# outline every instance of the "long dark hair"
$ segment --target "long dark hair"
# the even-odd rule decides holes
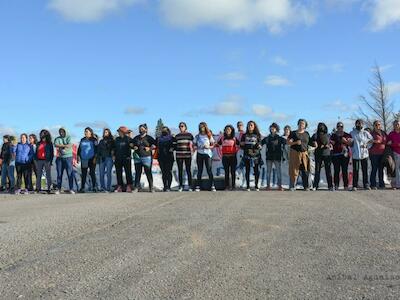
[[[52,144],[52,139],[51,134],[48,130],[44,129],[42,131],[41,129],[39,136],[40,136],[40,140],[41,142],[44,138],[47,144]]]
[[[235,130],[233,126],[234,125],[228,124],[230,125],[226,125],[224,129],[224,139],[233,139],[235,136]],[[227,128],[230,128],[231,130],[231,134],[229,137],[228,134],[226,132]]]
[[[249,126],[252,122],[254,125],[253,135],[254,134],[256,134],[259,139],[261,138],[261,134],[259,130],[259,128],[256,122],[251,120],[251,121],[248,122],[246,128],[246,135],[249,135],[250,134],[249,130]]]
[[[110,129],[109,128],[105,128],[104,127],[103,132],[102,138],[105,139],[110,140],[114,140],[114,138]],[[105,136],[105,132],[108,131],[109,133],[109,135],[107,136]]]
[[[209,130],[208,126],[206,122],[201,122],[199,125],[198,130],[199,128],[199,134],[201,134],[201,129],[200,131],[201,127],[203,127],[204,125],[205,131],[206,133],[209,138],[213,137],[212,136],[212,133],[210,129]]]
[[[34,142],[35,145],[38,141],[37,138],[38,137],[34,134],[31,134],[30,133],[29,138],[33,138]]]
[[[317,129],[317,133],[320,134],[327,134],[328,132],[328,128],[326,124],[322,122],[318,123]]]

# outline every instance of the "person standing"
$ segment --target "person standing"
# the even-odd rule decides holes
[[[214,146],[215,141],[212,134],[211,130],[209,130],[208,125],[204,122],[199,123],[199,133],[195,137],[194,141],[194,145],[197,151],[197,155],[196,159],[198,171],[197,176],[197,181],[196,192],[200,191],[201,182],[202,178],[203,168],[205,166],[211,185],[211,191],[215,192],[216,190],[214,183],[214,180],[212,170],[212,150]]]
[[[272,123],[269,128],[270,134],[262,140],[262,145],[266,145],[266,153],[267,175],[267,190],[271,190],[271,177],[273,165],[275,166],[277,177],[278,190],[283,192],[282,181],[281,163],[282,161],[284,148],[286,143],[286,140],[278,134],[280,129],[279,125],[275,123]]]
[[[345,190],[349,189],[348,171],[348,167],[350,159],[350,153],[349,144],[352,136],[344,131],[344,125],[342,122],[338,122],[336,127],[336,131],[332,135],[330,141],[333,147],[332,152],[332,160],[334,168],[334,189],[337,190],[339,189],[340,181],[340,172],[342,172],[343,185]]]
[[[223,135],[219,139],[216,146],[221,146],[222,150],[222,163],[224,168],[225,178],[225,189],[229,189],[229,185],[231,191],[235,190],[236,184],[236,175],[237,159],[237,155],[238,147],[240,144],[239,140],[235,137],[235,128],[231,125],[227,125],[224,129]],[[231,181],[229,180],[231,176]]]
[[[103,136],[101,140],[98,145],[97,158],[99,162],[100,176],[100,185],[101,191],[105,192],[111,192],[112,177],[113,159],[115,148],[115,142],[110,129],[107,128],[103,130]],[[105,177],[107,178],[107,182],[105,181]]]
[[[32,175],[30,171],[34,155],[33,147],[28,142],[28,137],[25,133],[20,135],[20,143],[17,144],[16,151],[16,156],[15,160],[17,175],[17,188],[15,192],[17,194],[23,193],[22,192],[21,188],[22,184],[22,177],[24,180],[25,188],[24,193],[28,193],[28,191],[31,185]]]
[[[255,190],[259,192],[259,185],[258,187],[260,172],[260,168],[262,164],[261,151],[262,148],[261,143],[261,134],[257,125],[254,121],[249,121],[247,124],[247,128],[246,132],[242,137],[240,144],[244,152],[243,160],[245,165],[247,191],[250,191],[250,179],[251,167],[254,171],[255,183]]]
[[[168,193],[171,189],[172,179],[173,178],[172,174],[172,170],[174,162],[174,138],[171,134],[169,127],[164,126],[161,130],[161,136],[156,139],[156,143],[158,151],[158,160],[160,168],[162,173],[163,187],[163,191]]]
[[[92,189],[93,193],[97,191],[96,184],[96,160],[98,141],[93,132],[92,128],[88,127],[84,131],[84,136],[81,140],[79,144],[77,155],[78,155],[78,161],[81,160],[81,166],[82,178],[81,187],[79,191],[81,193],[85,193],[85,188],[88,169],[91,179]]]
[[[118,130],[119,135],[115,140],[115,165],[117,180],[117,186],[115,192],[119,193],[123,191],[124,182],[123,181],[123,170],[125,171],[126,183],[126,192],[131,193],[133,180],[132,175],[132,158],[131,151],[133,147],[132,140],[128,135],[128,128],[124,126],[120,126]]]
[[[139,189],[140,185],[142,170],[144,169],[148,182],[149,186],[149,192],[154,192],[153,187],[153,183],[152,166],[153,160],[152,155],[153,155],[152,151],[156,144],[155,139],[148,134],[148,129],[147,124],[143,124],[139,126],[139,134],[132,141],[134,148],[135,153],[138,157],[135,163],[135,189]]]
[[[237,173],[238,177],[241,181],[240,184],[240,188],[243,189],[245,185],[245,165],[243,159],[243,154],[244,154],[243,150],[240,146],[237,153],[237,163],[238,161],[237,168]],[[237,128],[236,137],[240,143],[242,136],[245,134],[245,130],[244,126],[243,121],[238,121],[237,124]]]
[[[330,137],[328,133],[328,129],[325,123],[319,123],[317,127],[317,132],[313,135],[312,140],[315,148],[314,152],[315,160],[315,175],[314,179],[313,190],[318,190],[320,181],[320,176],[323,163],[324,164],[327,183],[330,191],[334,191],[333,187],[331,166],[332,162],[331,155],[331,148]]]
[[[373,142],[372,146],[369,150],[369,154],[372,167],[370,175],[370,187],[375,190],[379,187],[379,189],[385,189],[384,176],[384,167],[382,163],[383,155],[386,147],[387,139],[387,134],[382,130],[382,126],[380,121],[376,120],[373,124],[373,129],[371,133],[373,138]],[[377,187],[376,176],[378,172],[378,178],[379,182]]]
[[[392,148],[394,157],[395,159],[395,185],[394,189],[400,189],[400,121],[398,120],[397,120],[393,122],[393,130],[389,135],[387,139],[387,144]]]
[[[39,137],[40,139],[36,147],[35,159],[36,165],[37,178],[36,183],[36,192],[41,192],[41,180],[43,172],[43,168],[45,170],[47,187],[47,193],[50,195],[52,182],[51,167],[53,163],[54,155],[54,148],[50,132],[44,129],[40,133]]]
[[[186,172],[188,180],[189,191],[192,191],[192,175],[191,170],[192,158],[193,142],[194,138],[192,134],[187,131],[187,126],[185,122],[179,122],[179,128],[180,132],[175,136],[174,141],[176,160],[178,168],[179,186],[179,192],[182,192],[184,187],[183,180],[183,165],[185,165]]]
[[[1,191],[7,191],[10,193],[14,193],[15,181],[14,173],[15,163],[15,148],[12,144],[12,137],[9,135],[3,135],[3,143],[0,156],[2,161],[1,176]],[[9,185],[7,190],[7,180],[8,178]]]
[[[305,119],[299,119],[297,125],[298,123],[298,130],[292,131],[288,138],[288,145],[290,146],[289,163],[290,191],[295,191],[296,187],[296,184],[299,173],[301,174],[303,187],[305,191],[309,191],[309,180],[310,164],[308,152],[308,146],[313,146],[309,134],[306,130],[308,124]]]
[[[30,179],[30,186],[28,187],[28,191],[31,192],[33,192],[33,180],[32,178],[34,173],[35,177],[35,180],[37,180],[37,176],[35,164],[35,155],[34,155],[31,163],[31,167],[28,173],[28,175]],[[38,142],[36,134],[30,134],[29,137],[29,143],[32,147],[33,151],[33,154],[37,153],[36,152],[36,150],[37,142]]]
[[[353,159],[353,191],[356,191],[358,188],[360,165],[362,171],[363,181],[363,185],[364,189],[370,189],[368,179],[368,164],[369,152],[368,150],[371,146],[373,142],[373,138],[369,132],[363,129],[363,121],[358,119],[355,123],[355,127],[351,133],[351,143]]]
[[[66,171],[69,185],[69,193],[74,194],[73,185],[73,166],[72,139],[65,128],[63,127],[59,129],[59,135],[54,141],[54,145],[57,151],[56,165],[57,173],[57,187],[56,194],[60,194],[62,187],[62,183],[64,170]]]

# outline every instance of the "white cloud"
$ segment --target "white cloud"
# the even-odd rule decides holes
[[[231,115],[242,115],[246,114],[244,102],[246,101],[239,95],[230,95],[223,100],[210,107],[197,109],[191,111],[184,114],[185,116],[192,117],[196,117],[203,114],[218,115],[222,116]]]
[[[133,107],[129,107],[125,109],[125,114],[135,115],[139,115],[144,113],[146,109],[141,107],[135,107],[131,106]]]
[[[333,111],[346,112],[350,112],[355,110],[358,109],[358,105],[350,103],[345,103],[341,100],[336,100],[329,103],[325,104],[322,108],[326,110]]]
[[[372,30],[377,31],[382,30],[392,25],[400,23],[400,0],[371,0],[371,5],[368,9],[371,11],[372,17],[371,24]]]
[[[16,130],[13,128],[5,126],[1,124],[0,125],[0,138],[2,138],[4,134],[5,135],[16,135]],[[1,139],[0,141],[2,141]]]
[[[282,66],[286,66],[288,65],[288,61],[282,57],[281,56],[278,56],[274,57],[272,61],[276,64]]]
[[[391,96],[395,95],[396,94],[400,93],[400,82],[389,82],[387,86],[388,90],[388,95]]]
[[[269,119],[276,122],[285,121],[291,118],[291,116],[285,113],[280,113],[274,112],[272,108],[266,105],[260,104],[254,104],[252,107],[252,114],[253,114],[262,119]]]
[[[127,7],[136,3],[141,2],[141,0],[50,0],[48,7],[61,15],[65,19],[69,21],[78,22],[93,22],[98,21],[102,19],[111,13],[119,11]]]
[[[220,80],[231,81],[241,81],[246,79],[246,77],[243,73],[236,71],[232,72],[230,72],[223,74],[220,76],[219,77]]]
[[[84,128],[86,127],[90,127],[94,129],[100,129],[109,128],[109,126],[107,122],[103,121],[97,121],[89,122],[85,121],[83,122],[79,122],[74,125],[76,127]]]
[[[287,86],[291,85],[291,83],[287,78],[277,75],[272,75],[267,77],[264,83],[267,85],[274,86]]]
[[[214,26],[225,29],[234,31],[241,30],[251,30],[261,27],[265,27],[272,33],[279,33],[287,26],[298,24],[304,24],[309,25],[313,23],[315,19],[314,12],[309,8],[297,1],[287,0],[160,0],[161,12],[169,24],[183,28],[195,28],[201,26]]]

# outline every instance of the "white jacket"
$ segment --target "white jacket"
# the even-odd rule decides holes
[[[350,133],[352,137],[353,142],[352,147],[352,153],[353,159],[361,160],[369,157],[369,153],[368,149],[372,147],[372,143],[371,142],[373,139],[372,135],[367,131],[363,129],[359,130],[355,129],[352,129],[354,130]]]

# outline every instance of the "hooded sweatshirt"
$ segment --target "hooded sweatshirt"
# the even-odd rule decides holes
[[[60,128],[64,130],[66,134],[65,137],[58,136],[54,141],[54,146],[57,147],[57,145],[66,145],[70,144],[72,145],[68,148],[56,148],[58,149],[57,151],[58,157],[63,158],[68,158],[73,157],[72,141],[71,137],[68,132],[65,128]]]
[[[34,155],[33,146],[27,143],[23,144],[22,143],[18,143],[18,144],[16,147],[16,163],[19,164],[29,164],[32,162]]]

